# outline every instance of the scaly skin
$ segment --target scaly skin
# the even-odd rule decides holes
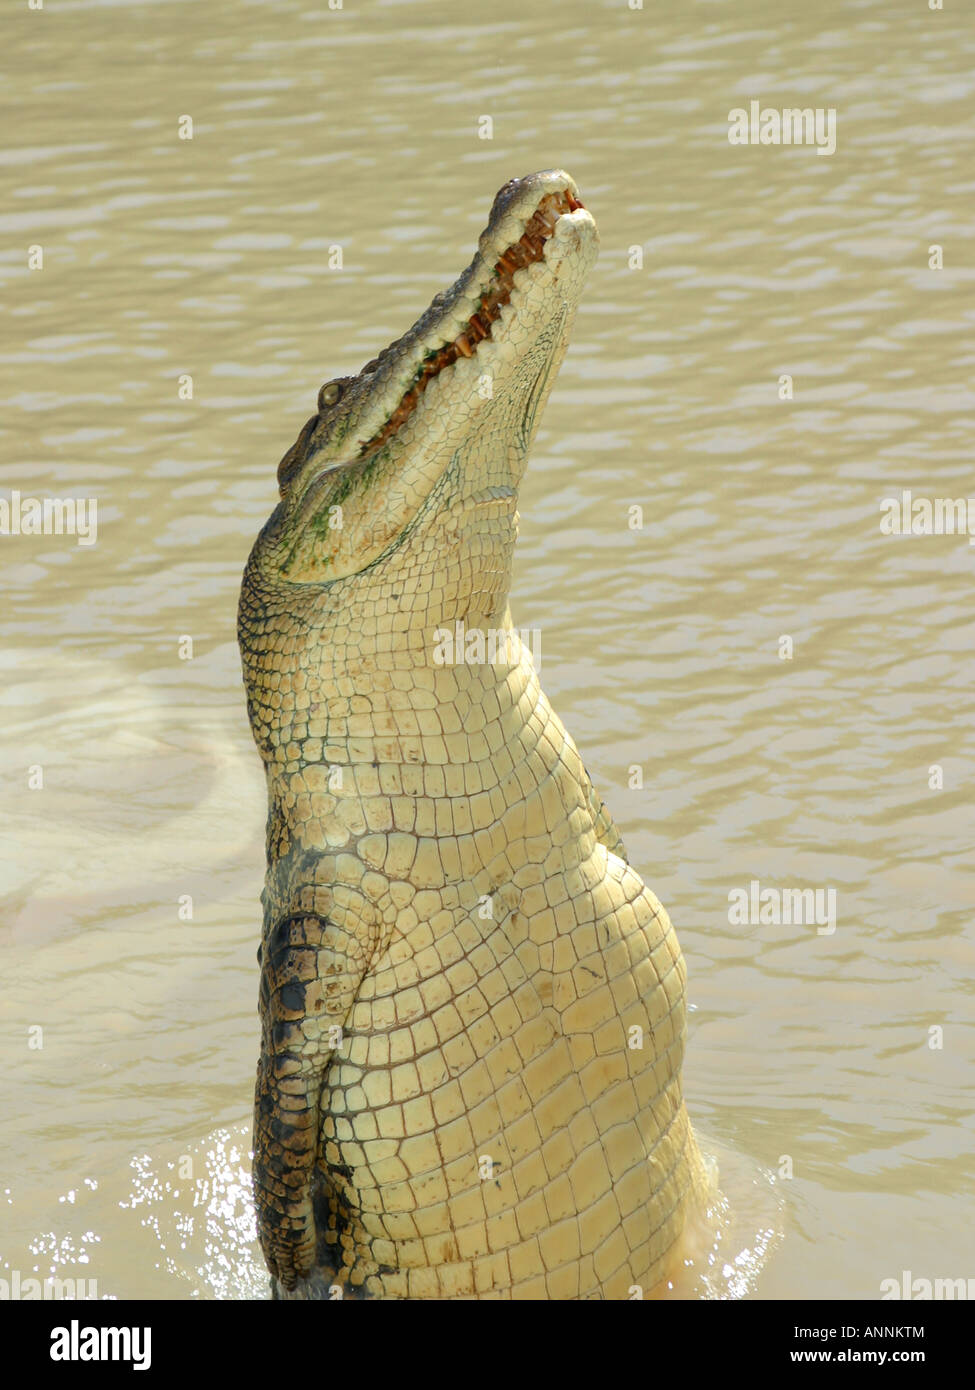
[[[264,1031],[256,1091],[254,1176],[261,1244],[279,1297],[415,1297],[626,1298],[634,1284],[649,1293],[666,1275],[690,1209],[706,1192],[706,1178],[682,1100],[685,965],[665,910],[626,861],[619,834],[512,629],[508,605],[518,486],[597,245],[595,226],[568,175],[558,170],[510,182],[499,194],[473,263],[412,329],[359,374],[322,387],[319,411],[279,466],[282,500],[257,540],[243,579],[238,628],[252,729],[266,766],[269,802],[260,1007]],[[470,630],[512,634],[498,660],[443,664],[442,636],[460,621]]]

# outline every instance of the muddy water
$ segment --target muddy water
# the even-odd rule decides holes
[[[688,963],[692,1006],[685,1089],[704,1146],[718,1162],[726,1202],[678,1295],[875,1298],[885,1277],[971,1277],[972,1116],[973,565],[967,536],[882,534],[885,496],[968,497],[972,482],[975,36],[960,5],[931,13],[922,3],[602,5],[456,7],[430,0],[375,5],[76,3],[5,17],[9,125],[0,164],[4,342],[1,496],[97,498],[97,542],[64,535],[1,536],[3,644],[0,1253],[4,1276],[93,1278],[101,1295],[237,1297],[264,1292],[247,1182],[264,799],[241,697],[233,623],[242,560],[275,499],[274,470],[328,376],[357,370],[466,265],[496,188],[510,176],[561,163],[575,174],[604,244],[523,490],[513,610],[517,625],[542,630],[542,679],[622,827],[630,856],[672,912]],[[729,144],[729,110],[761,106],[836,109],[836,149]],[[729,892],[810,888],[835,905],[835,927],[729,918]]]

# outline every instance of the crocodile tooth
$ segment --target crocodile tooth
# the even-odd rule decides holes
[[[532,279],[532,267],[526,266],[515,272],[512,283],[514,291],[523,292],[530,286]]]
[[[431,410],[435,410],[443,389],[442,384],[442,378],[444,374],[450,368],[444,368],[433,376],[430,380],[425,389],[424,395]]]

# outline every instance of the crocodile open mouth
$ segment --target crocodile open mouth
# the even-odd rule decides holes
[[[363,445],[360,456],[380,446],[397,431],[411,414],[427,385],[438,373],[461,357],[470,358],[475,354],[478,344],[492,336],[492,327],[511,298],[514,276],[518,270],[542,259],[546,242],[552,234],[559,217],[585,206],[569,190],[563,190],[544,196],[529,220],[520,238],[506,249],[495,263],[489,285],[482,293],[477,308],[456,338],[430,353],[419,368],[413,381],[381,430]]]

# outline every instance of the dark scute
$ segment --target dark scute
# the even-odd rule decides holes
[[[290,1012],[303,1012],[305,1008],[305,994],[306,986],[298,981],[292,981],[282,986],[280,993],[280,999],[283,1006]]]

